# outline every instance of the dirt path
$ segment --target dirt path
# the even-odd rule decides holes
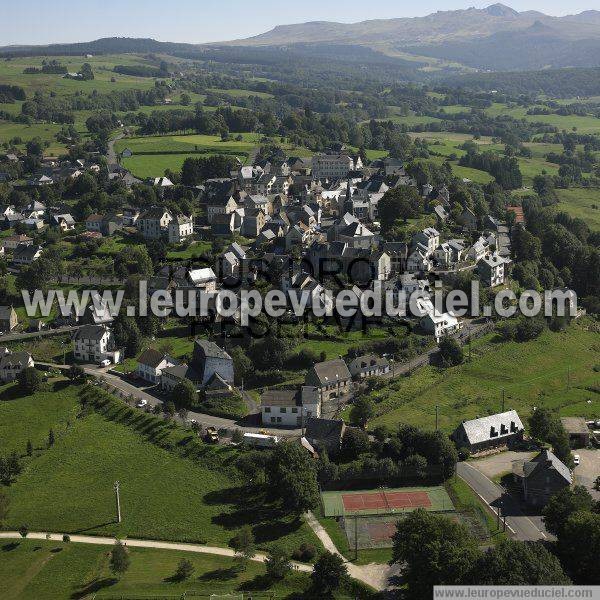
[[[367,565],[356,565],[348,561],[339,551],[326,531],[318,521],[312,512],[308,512],[306,515],[307,522],[322,543],[326,550],[343,557],[347,567],[350,576],[365,583],[379,591],[387,589],[390,577],[396,574],[398,568],[383,564],[372,563]]]
[[[216,547],[204,545],[185,543],[167,542],[152,540],[143,540],[127,538],[121,541],[127,546],[132,547],[151,548],[169,550],[175,550],[198,553],[218,555],[226,557],[235,557],[235,551],[229,548]],[[77,535],[70,535],[71,543],[82,543],[98,545],[106,545],[111,546],[115,544],[115,538],[108,537]],[[48,540],[62,542],[63,534],[40,532],[30,532],[26,539]],[[9,531],[5,532],[0,532],[0,539],[22,539],[21,535],[15,531]],[[301,563],[293,562],[293,566],[296,570],[311,573],[313,569],[312,566]],[[258,553],[251,560],[258,562],[265,562],[266,558],[266,554]]]

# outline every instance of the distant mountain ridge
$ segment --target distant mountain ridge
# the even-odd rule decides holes
[[[483,9],[470,8],[463,10],[441,11],[422,17],[398,18],[383,20],[372,20],[349,24],[322,21],[291,25],[281,25],[263,34],[227,43],[239,45],[273,45],[318,42],[406,46],[437,43],[486,37],[501,32],[526,30],[537,22],[552,28],[561,36],[578,39],[593,37],[600,38],[600,11],[591,10],[581,14],[562,17],[552,17],[537,11],[518,12],[502,4],[495,4]]]
[[[552,17],[537,11],[518,12],[503,4],[493,4],[487,8],[441,11],[422,17],[371,20],[351,24],[320,21],[278,26],[265,33],[245,39],[209,44],[196,44],[161,42],[151,39],[121,38],[104,38],[90,42],[41,46],[9,46],[0,48],[0,56],[19,55],[23,56],[98,53],[163,53],[181,57],[214,60],[225,60],[236,50],[235,62],[252,62],[250,56],[259,61],[289,62],[304,57],[362,64],[395,64],[407,76],[417,76],[418,70],[431,61],[445,69],[463,65],[463,70],[512,71],[600,66],[600,10],[590,10],[574,15]]]

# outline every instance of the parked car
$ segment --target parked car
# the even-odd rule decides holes
[[[101,367],[108,367],[111,363],[110,359],[105,359],[101,361],[100,364]]]
[[[148,403],[146,399],[141,399],[137,402],[136,406],[139,408],[143,408],[146,407]]]
[[[576,454],[573,457],[573,461],[575,466],[578,466],[580,463],[580,455]]]
[[[260,448],[272,448],[280,442],[278,436],[264,434],[244,433],[243,436],[243,443],[253,447]]]
[[[219,436],[217,431],[215,427],[208,427],[206,431],[205,438],[205,440],[209,443],[215,443],[215,444],[219,442]]]

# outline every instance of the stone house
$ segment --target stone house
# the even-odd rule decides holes
[[[352,389],[352,377],[345,362],[341,359],[336,359],[318,363],[309,369],[305,378],[305,385],[317,388],[321,402],[334,398],[338,398],[346,395],[350,393]]]

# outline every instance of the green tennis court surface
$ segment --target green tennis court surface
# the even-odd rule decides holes
[[[453,511],[454,507],[445,489],[439,485],[430,487],[391,488],[380,488],[375,490],[339,491],[325,491],[321,493],[324,515],[328,517],[335,516],[392,514],[410,512],[419,508],[434,512],[444,512]]]

